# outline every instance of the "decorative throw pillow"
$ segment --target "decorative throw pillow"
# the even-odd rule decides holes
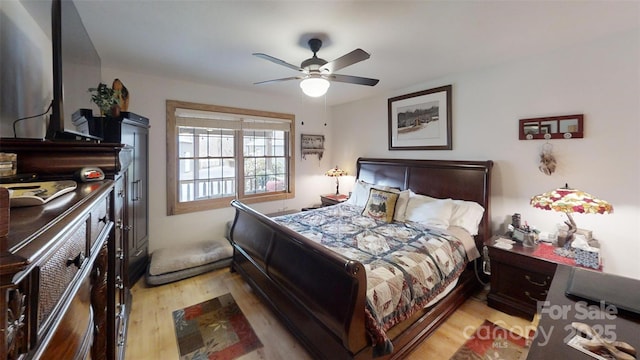
[[[396,193],[372,188],[362,214],[369,217],[389,223],[393,221],[393,217],[396,203],[400,194]]]

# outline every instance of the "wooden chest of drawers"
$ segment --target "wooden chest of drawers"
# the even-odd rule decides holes
[[[0,359],[62,359],[89,358],[96,360],[105,358],[107,343],[107,308],[108,244],[113,235],[113,223],[109,216],[113,184],[112,180],[98,183],[79,184],[76,191],[62,196],[44,205],[22,208],[12,208],[8,237],[0,238],[3,243],[0,255],[0,301],[7,310],[0,313],[0,330],[6,335],[0,342]]]
[[[495,246],[495,238],[487,244],[491,266],[491,289],[488,295],[488,305],[506,313],[530,319],[535,315],[539,301],[545,300],[557,266],[554,262],[533,256],[534,248],[528,248],[518,244],[514,244],[512,249],[506,250]]]
[[[148,234],[147,157],[148,120],[141,118],[136,120],[127,112],[127,118],[117,120],[122,127],[122,143],[96,143],[85,141],[43,141],[39,139],[0,138],[0,146],[4,152],[18,153],[18,173],[37,173],[40,181],[73,179],[77,170],[83,167],[99,167],[105,174],[105,181],[80,184],[75,192],[64,195],[43,206],[7,210],[6,193],[0,193],[0,304],[6,305],[0,313],[0,338],[0,359],[26,359],[43,357],[55,348],[69,347],[70,352],[76,351],[76,356],[59,355],[57,359],[84,358],[90,353],[91,360],[112,359],[123,359],[126,339],[127,317],[131,302],[129,287],[143,274],[146,267]],[[69,329],[69,334],[83,334],[79,342],[73,339],[76,335],[57,338],[57,329]],[[87,299],[90,299],[92,313],[84,311]],[[73,322],[66,316],[73,314]],[[76,258],[80,268],[74,264]]]

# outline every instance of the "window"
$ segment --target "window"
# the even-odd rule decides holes
[[[286,199],[294,195],[294,137],[295,115],[167,100],[167,213],[171,215],[226,207],[233,198],[249,203]]]

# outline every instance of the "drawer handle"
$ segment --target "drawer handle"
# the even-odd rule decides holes
[[[101,218],[99,218],[99,222],[102,222],[106,224],[108,220],[108,216],[106,215]]]
[[[122,278],[119,276],[117,276],[115,282],[116,282],[115,287],[119,289],[123,289],[124,287]]]
[[[139,179],[137,180],[132,182],[133,188],[132,186],[133,191],[131,191],[135,194],[133,198],[132,197],[132,201],[137,201],[141,200],[140,193],[141,180]]]
[[[527,296],[530,300],[535,301],[541,301],[545,299],[538,299],[532,296],[531,295],[528,291],[525,291],[525,296]],[[540,294],[543,295],[546,299],[546,296],[548,292],[546,289],[545,291]]]
[[[548,285],[546,280],[545,279],[542,283],[534,281],[533,281],[529,275],[525,275],[526,280],[530,283],[534,285],[542,287],[546,287]]]
[[[84,252],[80,252],[75,258],[69,258],[66,263],[67,268],[68,267],[72,265],[74,265],[79,269],[80,269],[84,262],[86,258]]]
[[[119,260],[123,260],[124,258],[124,250],[123,252],[122,248],[118,248],[116,251],[116,258]]]

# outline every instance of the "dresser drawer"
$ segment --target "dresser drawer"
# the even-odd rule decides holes
[[[77,358],[78,353],[88,353],[88,349],[93,339],[92,322],[90,273],[86,273],[85,277],[81,280],[80,287],[70,303],[69,307],[66,312],[62,315],[61,320],[42,354],[39,358],[42,360],[49,360],[72,359]]]
[[[90,246],[92,246],[98,238],[105,226],[109,221],[109,203],[108,198],[105,198],[95,205],[91,212],[90,218],[91,220],[91,229]]]
[[[54,250],[52,254],[43,261],[40,267],[39,295],[38,308],[38,320],[37,325],[39,329],[49,317],[56,306],[80,269],[80,267],[86,265],[87,247],[87,223],[86,219],[77,224],[72,230],[67,233],[65,238],[58,242],[60,246]]]

